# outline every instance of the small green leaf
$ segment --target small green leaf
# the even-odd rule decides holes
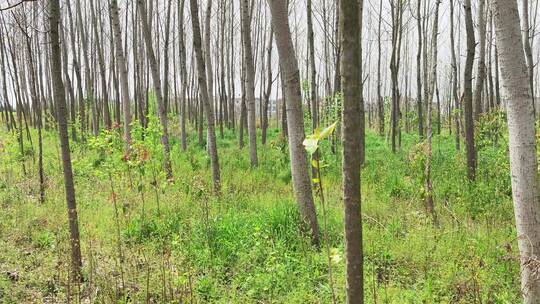
[[[320,179],[318,178],[313,178],[312,180],[314,184],[319,184],[320,183]]]
[[[311,160],[311,163],[314,168],[319,168],[319,165],[317,161],[315,160]]]

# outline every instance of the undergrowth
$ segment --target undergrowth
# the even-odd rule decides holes
[[[44,163],[46,178],[46,202],[39,205],[37,167],[32,158],[33,151],[30,147],[20,156],[15,136],[4,131],[0,135],[0,297],[2,303],[64,302],[67,297],[102,303],[327,303],[331,301],[326,252],[314,250],[298,225],[298,215],[291,187],[288,148],[276,129],[271,129],[267,146],[258,145],[260,166],[250,170],[247,149],[239,150],[235,133],[225,130],[225,139],[218,139],[223,191],[219,198],[211,196],[210,162],[203,146],[197,145],[197,139],[190,136],[188,151],[181,152],[177,129],[172,129],[171,151],[174,179],[168,181],[161,170],[160,124],[151,122],[148,130],[135,128],[132,154],[125,155],[118,131],[104,132],[84,143],[73,143],[72,152],[81,235],[85,281],[78,287],[68,285],[69,252],[66,213],[58,141],[53,129],[44,133]],[[366,165],[362,172],[362,198],[364,238],[365,291],[367,303],[517,303],[520,298],[506,136],[502,135],[496,117],[487,117],[481,125],[478,180],[471,184],[466,178],[464,153],[455,151],[453,134],[435,135],[433,142],[433,179],[435,206],[440,219],[440,227],[432,227],[423,205],[422,156],[416,135],[403,134],[402,148],[394,155],[384,139],[369,132],[366,141]],[[344,302],[345,286],[340,152],[333,154],[328,143],[322,143],[328,207],[328,235],[338,302]],[[116,234],[115,205],[118,212],[119,241]],[[22,174],[22,162],[29,174]],[[119,243],[124,257],[118,255]]]

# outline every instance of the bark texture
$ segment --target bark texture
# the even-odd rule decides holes
[[[501,76],[504,90],[506,94],[509,135],[510,166],[513,198],[519,248],[521,260],[521,284],[525,304],[540,303],[540,281],[538,277],[539,260],[537,255],[540,250],[540,210],[538,184],[538,170],[534,112],[526,62],[524,54],[521,47],[515,47],[523,44],[520,29],[517,1],[493,0],[492,7],[494,12],[496,33],[500,56]]]
[[[51,73],[53,85],[54,99],[57,106],[58,126],[61,149],[62,163],[64,176],[65,192],[68,212],[71,252],[71,266],[72,274],[71,279],[75,282],[82,280],[81,271],[82,263],[80,245],[80,241],[77,209],[76,204],[75,191],[69,143],[67,119],[67,110],[64,87],[62,79],[62,66],[59,34],[61,17],[59,0],[50,0],[49,4],[50,6],[49,19],[51,50]]]
[[[114,38],[114,45],[116,52],[116,61],[120,79],[120,84],[124,122],[124,135],[126,151],[129,151],[131,139],[130,130],[131,116],[130,111],[128,75],[125,56],[122,44],[122,37],[120,25],[119,10],[117,0],[110,0],[110,15]]]
[[[471,0],[465,0],[464,3],[465,17],[467,40],[467,53],[464,74],[463,97],[465,125],[465,131],[468,177],[471,181],[475,180],[476,172],[476,152],[474,140],[474,130],[473,107],[472,77],[475,49],[475,41],[472,15]]]
[[[246,74],[244,78],[246,94],[247,118],[248,126],[249,148],[250,162],[252,167],[258,166],[257,147],[256,118],[255,93],[255,71],[253,57],[251,34],[251,21],[249,0],[242,0],[241,6],[242,24],[243,22],[242,30],[243,54]]]
[[[302,107],[302,98],[300,88],[300,78],[297,60],[295,54],[289,26],[287,0],[268,0],[272,16],[272,24],[275,34],[275,39],[279,55],[282,78],[285,84],[284,89],[286,101],[286,111],[287,127],[289,142],[289,149],[291,164],[292,181],[296,199],[299,207],[301,216],[309,228],[313,244],[318,247],[320,243],[318,222],[312,192],[306,153],[304,149],[303,142],[305,137]]]
[[[206,80],[206,67],[203,55],[199,16],[199,12],[197,0],[190,0],[190,5],[192,25],[194,50],[196,55],[198,83],[204,111],[207,118],[207,149],[211,160],[213,183],[213,188],[214,194],[218,195],[220,192],[220,172],[215,131],[215,123],[214,114]]]
[[[486,24],[484,12],[485,12],[485,0],[479,0],[478,3],[478,13],[477,11],[478,19],[479,45],[479,54],[477,70],[476,77],[476,86],[474,94],[474,104],[475,108],[474,115],[475,121],[479,120],[480,115],[483,111],[482,106],[482,95],[484,87],[484,83],[486,76],[486,66],[485,62],[486,52]]]
[[[343,188],[345,232],[346,276],[346,285],[347,303],[353,304],[362,303],[364,299],[363,280],[363,255],[362,236],[360,178],[361,162],[361,139],[359,135],[361,128],[361,87],[359,25],[359,6],[357,0],[342,0],[340,7],[340,27],[342,51],[341,58],[341,66],[346,67],[341,74],[341,79],[343,94],[343,126],[342,130],[343,148]]]

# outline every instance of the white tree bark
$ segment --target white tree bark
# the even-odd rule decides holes
[[[514,207],[521,263],[521,283],[525,304],[540,303],[540,285],[539,274],[540,262],[537,256],[540,251],[540,208],[538,196],[538,171],[534,116],[526,62],[522,46],[522,42],[517,2],[505,0],[493,0],[492,8],[494,12],[497,43],[499,49],[501,74],[506,99],[508,120],[511,176]]]
[[[242,24],[243,22],[242,33],[243,53],[246,72],[244,79],[244,87],[246,91],[247,120],[248,126],[249,145],[250,151],[249,150],[251,166],[255,168],[258,164],[257,149],[256,118],[255,95],[255,71],[253,59],[251,32],[251,22],[249,0],[243,0],[241,4]]]
[[[481,113],[483,112],[482,105],[482,94],[484,87],[484,83],[486,76],[486,67],[485,63],[486,49],[486,24],[484,15],[485,11],[485,0],[478,0],[478,9],[477,13],[478,17],[479,48],[479,53],[477,70],[476,79],[476,85],[474,93],[474,117],[475,121],[478,121]]]
[[[111,0],[110,5],[110,16],[112,24],[117,60],[117,66],[120,77],[120,83],[124,120],[124,136],[126,143],[126,151],[129,151],[131,139],[130,132],[130,127],[131,119],[129,99],[128,74],[124,52],[122,45],[122,39],[119,16],[119,12],[117,0]]]

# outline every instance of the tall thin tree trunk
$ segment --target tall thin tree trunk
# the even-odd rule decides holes
[[[214,192],[217,196],[220,192],[220,172],[215,130],[215,122],[213,110],[206,81],[206,67],[203,55],[201,37],[197,0],[190,0],[191,17],[193,34],[193,42],[196,55],[198,73],[198,81],[201,97],[202,95],[202,103],[204,103],[204,109],[207,119],[208,128],[207,133],[208,136],[207,141],[208,148],[207,148],[211,161],[212,168],[213,186]]]
[[[427,145],[425,170],[424,174],[425,182],[425,203],[426,209],[432,218],[433,224],[437,225],[438,221],[433,198],[433,188],[431,174],[432,148],[432,138],[433,134],[432,125],[432,104],[436,89],[437,83],[438,40],[439,9],[441,1],[436,0],[433,27],[432,49],[433,55],[431,65],[432,71],[430,89],[430,93],[427,105],[426,121]]]
[[[298,64],[294,51],[293,42],[291,37],[288,16],[288,7],[287,0],[268,0],[272,16],[272,23],[275,33],[275,39],[279,55],[282,78],[286,83],[284,92],[286,96],[287,125],[289,141],[289,148],[291,163],[291,169],[293,185],[296,198],[300,211],[300,215],[309,228],[313,244],[318,247],[320,246],[319,229],[315,206],[312,193],[307,161],[303,143],[305,137],[302,108],[302,99],[300,87],[300,80]]]
[[[112,26],[114,38],[114,46],[116,50],[116,57],[117,68],[120,78],[120,85],[122,101],[122,105],[124,120],[124,135],[126,152],[129,151],[131,142],[130,126],[131,120],[129,94],[128,75],[124,51],[122,45],[122,38],[117,0],[110,0],[110,10],[109,10]]]
[[[427,105],[429,101],[429,74],[430,70],[429,65],[428,34],[429,20],[430,16],[429,11],[430,1],[424,1],[424,8],[423,6],[424,15],[422,25],[422,53],[423,71],[422,69],[423,74],[422,78],[423,84],[423,97],[422,97],[424,104],[424,112],[427,116]],[[427,126],[424,125],[424,133],[426,130]],[[427,125],[427,117],[426,117],[424,121]]]
[[[493,76],[493,62],[492,58],[493,50],[493,31],[494,33],[493,26],[493,15],[492,11],[488,8],[486,14],[489,14],[489,19],[488,23],[489,27],[489,41],[487,45],[487,59],[488,63],[487,68],[487,76],[488,96],[487,101],[488,107],[488,111],[491,111],[495,109],[494,94],[494,90],[493,85],[494,87]]]
[[[242,0],[241,8],[242,24],[243,22],[242,31],[243,41],[245,72],[245,77],[244,79],[245,83],[244,87],[246,91],[246,97],[247,115],[250,158],[251,167],[255,167],[258,165],[257,148],[256,117],[255,94],[255,71],[253,59],[251,32],[251,20],[249,0]]]
[[[220,36],[219,40],[220,48],[223,52],[220,52],[219,60],[220,70],[219,69],[220,77],[220,114],[219,118],[220,124],[220,134],[222,139],[224,136],[224,125],[227,126],[229,120],[228,117],[228,95],[231,91],[227,92],[226,86],[226,62],[227,54],[226,50],[228,50],[225,43],[226,35],[225,31],[226,27],[227,15],[227,7],[225,2],[220,2],[219,9],[220,7]]]
[[[92,76],[90,72],[90,62],[87,37],[88,39],[88,33],[84,29],[84,25],[82,17],[82,12],[83,10],[81,6],[80,0],[76,0],[76,8],[78,23],[78,27],[80,39],[82,47],[82,54],[84,62],[85,70],[85,79],[86,99],[86,103],[90,104],[92,114],[92,130],[94,135],[97,135],[98,131],[98,126],[96,102],[93,95],[92,84],[93,83]]]
[[[503,86],[506,92],[509,135],[510,167],[515,216],[518,238],[518,245],[520,253],[521,278],[522,292],[525,304],[540,303],[540,282],[537,275],[538,265],[537,255],[540,250],[540,208],[538,184],[538,164],[537,159],[535,121],[529,78],[525,57],[520,46],[523,44],[520,31],[517,1],[492,0],[492,6],[494,13],[497,42],[500,52],[501,76],[503,80]]]
[[[384,102],[381,91],[381,75],[382,43],[381,44],[382,36],[381,26],[382,24],[382,15],[383,1],[380,1],[379,9],[378,32],[377,44],[378,46],[378,53],[377,58],[378,56],[377,67],[377,100],[378,120],[379,126],[378,131],[380,136],[384,136],[385,132],[385,117]],[[419,124],[421,124],[421,120],[419,120]]]
[[[522,0],[522,17],[522,33],[523,37],[522,38],[523,42],[528,73],[529,79],[528,77],[529,85],[531,92],[532,101],[535,117],[536,115],[536,109],[534,89],[534,68],[535,64],[533,60],[533,53],[531,45],[531,40],[535,38],[531,34],[531,26],[529,22],[529,0]],[[536,24],[532,24],[533,27],[536,27]]]
[[[310,80],[310,102],[312,121],[312,127],[314,131],[318,126],[317,86],[317,74],[315,60],[315,53],[314,34],[312,16],[312,0],[307,0],[307,24],[308,30],[309,58]]]
[[[474,93],[474,104],[475,108],[474,115],[475,121],[479,121],[479,116],[483,113],[482,104],[482,92],[484,88],[484,83],[486,76],[486,67],[485,63],[486,51],[486,33],[485,10],[485,0],[479,0],[478,5],[478,13],[477,11],[478,19],[479,45],[479,55],[477,71],[476,78],[476,87]]]
[[[102,102],[104,123],[106,129],[111,130],[112,125],[109,108],[109,103],[108,101],[109,97],[107,81],[105,61],[104,59],[102,46],[101,39],[98,29],[98,19],[95,12],[94,1],[90,1],[90,5],[92,17],[92,26],[97,45],[96,48],[99,67],[100,78],[101,82],[102,98],[103,98]],[[99,26],[101,29],[101,24]]]
[[[450,39],[451,47],[452,73],[452,97],[454,101],[455,130],[455,144],[456,150],[460,150],[461,146],[460,135],[460,102],[458,94],[458,70],[456,57],[455,44],[454,21],[454,0],[450,0]],[[449,113],[450,116],[452,113]]]
[[[217,110],[214,106],[214,83],[212,63],[211,36],[211,24],[212,8],[213,0],[207,0],[206,3],[207,7],[206,8],[205,20],[204,29],[204,43],[203,47],[205,64],[206,64],[206,80],[208,89],[208,93],[214,114]]]
[[[475,40],[472,16],[471,0],[464,0],[465,19],[467,39],[467,54],[463,80],[464,82],[463,89],[464,87],[463,100],[464,105],[465,127],[466,150],[467,158],[467,171],[469,180],[475,180],[476,172],[476,152],[474,140],[474,129],[473,106],[472,77],[475,49]]]
[[[181,93],[180,121],[181,123],[181,136],[182,150],[186,152],[187,146],[186,121],[186,113],[187,93],[188,79],[187,70],[186,55],[185,46],[186,48],[185,37],[185,24],[184,26],[185,19],[184,12],[185,0],[181,0],[179,6],[178,15],[179,13],[179,46],[180,68],[180,75],[182,84]]]
[[[360,77],[359,81],[360,87],[360,130],[359,132],[361,148],[360,149],[360,160],[362,165],[366,164],[365,163],[365,137],[366,133],[365,111],[364,90],[363,67],[363,50],[362,46],[363,24],[363,0],[357,0],[358,4],[358,16],[359,30],[358,34],[359,38],[359,61]],[[401,145],[401,138],[400,140],[400,147]]]
[[[343,145],[343,189],[345,232],[346,278],[346,289],[347,303],[352,304],[364,303],[363,274],[363,256],[362,233],[360,172],[362,163],[360,154],[361,148],[361,139],[359,135],[361,128],[361,97],[360,38],[358,34],[360,29],[358,0],[341,0],[340,11],[340,27],[342,52],[340,60],[342,66],[347,68],[343,69],[341,78],[343,93],[343,127],[342,131]]]
[[[30,90],[32,101],[32,106],[35,111],[37,118],[36,124],[38,131],[38,160],[39,190],[39,202],[43,204],[45,197],[45,183],[44,179],[43,156],[42,126],[41,106],[41,102],[39,99],[37,91],[37,81],[35,65],[34,58],[32,53],[32,49],[30,37],[27,32],[27,29],[21,28],[22,33],[25,37],[25,41],[29,66],[30,80]],[[26,18],[24,22],[26,26],[27,24]]]
[[[318,118],[317,95],[317,86],[316,82],[317,74],[316,72],[315,57],[314,34],[312,16],[312,0],[307,0],[306,4],[307,12],[307,19],[308,41],[308,56],[310,75],[310,88],[309,97],[311,113],[312,126],[312,130],[317,129],[318,125]],[[312,179],[319,179],[318,173],[318,169],[312,166]],[[318,151],[312,154],[312,161],[316,163],[319,157]]]
[[[421,0],[417,0],[417,24],[418,44],[416,60],[417,70],[416,68],[417,74],[417,101],[418,123],[418,133],[420,138],[423,138],[424,134],[424,130],[423,121],[424,120],[422,112],[423,112],[422,95],[422,63],[421,65],[422,57],[422,29]]]
[[[500,76],[499,69],[500,71],[499,64],[499,53],[497,44],[495,44],[495,54],[494,58],[495,62],[495,96],[496,104],[499,108],[501,106],[501,102],[500,85]]]
[[[391,120],[392,126],[391,130],[392,150],[395,154],[397,147],[396,138],[397,140],[400,117],[399,103],[400,97],[398,75],[399,77],[401,41],[402,25],[403,5],[401,1],[391,1],[392,19],[392,50],[390,66],[392,86],[392,99]]]
[[[171,12],[171,6],[173,1],[168,1],[167,5],[167,9],[165,23],[165,34],[164,38],[163,59],[164,62],[163,67],[163,101],[166,115],[171,109],[169,82],[169,62],[170,64],[169,55],[169,46],[170,34]]]
[[[273,84],[272,73],[272,58],[273,40],[274,32],[271,26],[267,49],[266,65],[267,73],[267,77],[266,88],[264,94],[264,100],[262,118],[263,116],[262,131],[262,135],[261,137],[263,146],[266,142],[268,125],[269,125],[268,112],[270,101],[270,96],[272,89]],[[277,98],[276,100],[276,109],[277,107]]]
[[[70,236],[72,277],[73,283],[78,282],[82,279],[81,270],[82,264],[78,221],[73,174],[70,153],[67,120],[67,111],[64,88],[62,80],[62,66],[60,46],[60,36],[59,34],[61,19],[60,7],[59,0],[49,0],[49,20],[51,51],[51,68],[55,102],[57,106],[58,116],[58,125],[61,148],[62,162],[64,174],[65,193],[67,204]]]
[[[230,127],[235,131],[236,123],[236,97],[235,90],[236,86],[235,81],[235,66],[234,62],[235,56],[235,51],[234,44],[235,46],[234,37],[235,39],[234,31],[235,27],[234,26],[234,1],[230,1],[230,8],[229,21],[230,25],[229,36],[229,43],[230,57],[228,62],[229,66],[229,70],[230,92],[229,96],[230,96],[229,106],[230,110],[229,116],[230,120]]]
[[[159,68],[156,59],[152,44],[152,40],[148,20],[146,9],[146,5],[143,0],[138,0],[137,5],[141,18],[143,34],[146,46],[146,51],[150,66],[154,87],[154,89],[157,101],[158,113],[163,130],[163,133],[161,137],[161,141],[164,155],[163,164],[164,169],[168,178],[172,178],[172,169],[170,161],[170,151],[168,131],[168,120],[165,106],[162,95],[161,82],[159,74]]]
[[[70,23],[72,30],[69,31],[70,33],[72,51],[73,59],[73,68],[77,82],[77,90],[79,102],[79,113],[78,117],[80,125],[81,139],[84,143],[85,140],[86,122],[85,115],[86,117],[86,107],[83,90],[82,83],[82,79],[80,69],[79,52],[78,54],[77,49],[75,46],[76,42],[75,37],[74,30],[76,26],[74,20],[69,0],[67,3],[68,15]]]
[[[69,101],[71,129],[71,135],[72,141],[76,141],[76,121],[75,100],[75,96],[71,80],[69,75],[68,68],[68,64],[67,41],[63,29],[60,33],[62,41],[66,41],[62,44],[63,66],[63,73],[64,73],[66,89],[68,93],[69,97]]]
[[[246,84],[245,79],[246,75],[245,60],[242,60],[240,72],[241,74],[240,79],[241,77],[241,97],[240,104],[241,110],[240,108],[239,127],[239,147],[242,149],[244,146],[244,137],[245,129],[247,124],[247,120],[246,115],[247,117],[246,94]],[[241,52],[243,55],[243,48]]]

